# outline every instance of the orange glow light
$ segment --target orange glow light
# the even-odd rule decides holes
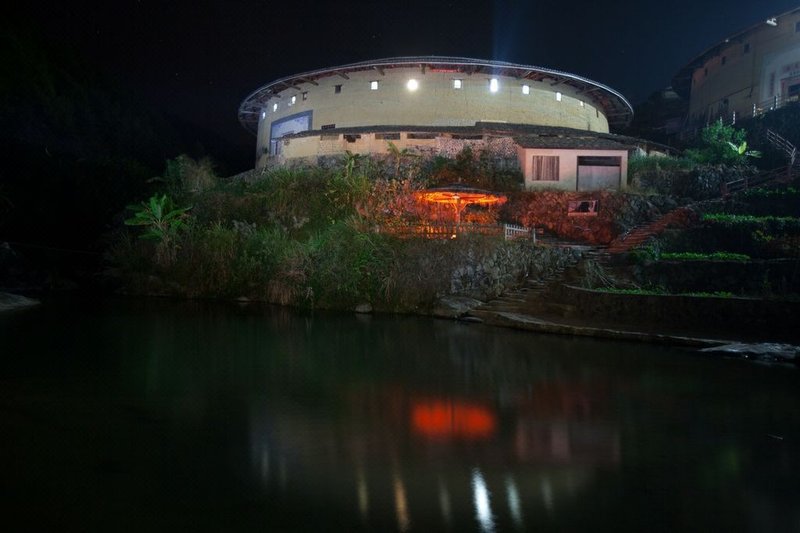
[[[445,191],[429,191],[416,194],[419,200],[428,202],[444,204],[456,204],[465,206],[475,204],[482,205],[501,204],[506,201],[506,196],[487,193],[457,192]]]

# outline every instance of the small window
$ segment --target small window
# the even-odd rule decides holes
[[[586,166],[621,167],[621,158],[617,156],[578,156],[578,166]]]
[[[537,181],[559,181],[559,156],[540,156],[534,155],[532,158],[532,180]]]
[[[261,115],[261,119],[264,119],[266,116],[266,111],[262,111]]]
[[[408,133],[407,135],[407,139],[435,139],[437,135],[436,133]]]
[[[453,88],[456,89],[462,89],[463,84],[463,80],[461,79],[453,79]]]
[[[274,103],[272,108],[274,113],[275,112],[276,112],[278,108],[278,104],[276,103]]]
[[[597,213],[598,201],[593,199],[591,200],[578,200],[568,201],[568,210],[567,212],[568,216],[597,216],[598,212]]]
[[[320,126],[321,131],[322,130],[333,129],[337,126],[334,124],[327,124],[325,125]]]
[[[346,134],[345,133],[344,138],[348,143],[355,143],[358,139],[362,138],[360,134]]]
[[[290,105],[294,105],[296,102],[296,96],[293,95],[290,100]]]
[[[340,84],[334,86],[334,90],[335,94],[337,94],[341,93],[342,87],[342,85]]]
[[[561,100],[562,102],[562,93],[560,92],[556,92],[556,100],[560,102]]]
[[[527,95],[530,93],[530,86],[526,84],[523,84],[522,87],[522,94]]]
[[[371,82],[370,80],[370,89],[373,90],[378,90],[379,84],[380,83],[376,80],[372,80]]]
[[[494,93],[498,92],[499,88],[499,82],[497,78],[493,78],[489,80],[489,88],[490,92]]]
[[[748,54],[750,51],[750,43],[748,42],[749,43],[745,43],[743,47],[743,54]]]
[[[303,101],[306,101],[308,97],[308,93],[309,92],[306,91],[302,92],[301,97]]]
[[[399,132],[395,132],[393,133],[375,133],[375,139],[378,140],[400,140],[400,134]]]
[[[722,56],[721,59],[721,65],[725,66],[724,65],[726,64],[727,60],[726,56]]]

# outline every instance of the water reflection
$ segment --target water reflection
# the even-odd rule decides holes
[[[521,503],[517,487],[512,476],[507,474],[506,481],[506,493],[508,501],[509,509],[514,526],[518,529],[523,529],[523,518],[521,508]]]
[[[395,512],[397,519],[398,530],[402,532],[408,531],[410,525],[410,521],[408,505],[406,497],[406,491],[401,477],[395,471],[393,482],[394,496]]]
[[[43,485],[55,487],[38,501],[62,502],[72,485],[87,487],[75,514],[106,530],[115,516],[126,516],[134,530],[185,529],[184,515],[199,514],[200,529],[221,530],[233,527],[222,515],[235,515],[243,526],[261,525],[265,530],[385,530],[418,531],[588,530],[625,524],[622,529],[645,530],[655,522],[661,529],[740,529],[743,522],[780,531],[800,519],[792,503],[800,493],[794,481],[799,473],[798,377],[765,369],[691,357],[665,348],[551,337],[407,317],[298,316],[284,311],[189,305],[129,303],[104,310],[48,314],[48,308],[0,324],[0,331],[17,366],[3,362],[5,412],[33,413],[31,420],[60,420],[46,435],[36,434],[37,447],[16,447],[44,426],[5,425],[8,453],[19,464],[45,464],[53,474]],[[7,465],[9,484],[38,487],[25,470]],[[153,509],[181,493],[181,503],[172,514],[132,512],[138,507]],[[37,333],[47,323],[73,332],[55,342]],[[56,458],[66,440],[73,464]],[[37,385],[19,385],[24,376],[35,376]]]
[[[476,518],[480,526],[480,530],[485,533],[493,533],[495,529],[495,523],[490,504],[489,493],[482,474],[479,469],[475,468],[472,472],[472,480],[473,498]]]

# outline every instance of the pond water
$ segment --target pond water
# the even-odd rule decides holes
[[[408,316],[355,316],[351,314],[302,314],[267,306],[159,301],[50,301],[37,308],[0,315],[0,495],[5,523],[22,524],[22,529],[129,531],[679,531],[800,531],[800,373],[792,369],[761,366],[745,361],[709,358],[669,347],[544,335]]]

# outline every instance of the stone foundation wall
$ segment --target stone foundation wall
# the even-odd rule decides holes
[[[450,280],[450,294],[486,300],[497,297],[505,291],[518,286],[524,278],[543,279],[573,263],[579,258],[581,253],[569,248],[535,246],[529,242],[514,242],[500,246],[488,253],[477,253],[473,250],[468,250],[459,257],[459,264],[452,272]]]
[[[704,292],[727,291],[739,295],[774,295],[800,294],[800,259],[777,259],[775,260],[755,260],[746,262],[732,261],[659,261],[640,267],[637,272],[637,282],[643,285],[661,286],[670,292]]]
[[[697,329],[699,323],[705,332],[721,335],[729,334],[744,339],[748,332],[773,335],[777,341],[796,336],[796,317],[800,315],[800,301],[786,301],[745,298],[730,298],[666,295],[637,295],[617,294],[565,286],[563,296],[574,306],[576,315],[599,323],[606,321],[649,328],[656,332],[668,332],[681,329]]]

